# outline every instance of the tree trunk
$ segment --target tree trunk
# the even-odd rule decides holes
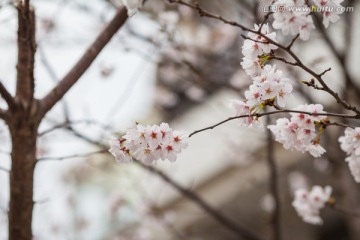
[[[32,227],[33,193],[33,181],[34,169],[36,162],[36,141],[38,124],[33,123],[27,119],[18,118],[18,119],[11,123],[10,129],[12,140],[12,151],[11,155],[12,159],[12,165],[10,175],[10,189],[9,224],[9,240],[32,240]]]
[[[35,38],[35,16],[33,8],[29,6],[29,1],[20,1],[17,5],[19,26],[18,27],[18,52],[17,75],[17,84],[15,100],[15,106],[9,109],[11,116],[7,122],[11,134],[12,142],[12,152],[11,150],[12,165],[10,175],[10,192],[9,215],[9,240],[32,240],[32,222],[33,200],[33,182],[34,170],[36,162],[36,148],[37,132],[40,121],[38,112],[38,102],[34,98],[34,61],[36,47]]]

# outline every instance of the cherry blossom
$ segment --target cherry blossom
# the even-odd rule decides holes
[[[345,131],[345,135],[339,138],[339,142],[341,143],[341,147],[343,151],[344,151],[349,155],[353,155],[360,156],[360,127],[358,127],[354,129],[352,128],[346,128]]]
[[[246,73],[247,74],[252,77],[258,76],[261,72],[261,66],[259,58],[260,56],[268,54],[273,50],[277,49],[278,47],[272,44],[270,44],[268,40],[261,36],[255,33],[249,32],[248,35],[249,39],[246,39],[242,47],[242,53],[244,56],[243,60],[241,64]],[[264,24],[261,29],[261,33],[270,39],[276,42],[276,33],[270,31],[268,24]],[[254,26],[254,30],[257,31],[259,30],[260,26],[255,24]]]
[[[295,198],[292,204],[298,214],[305,222],[318,225],[324,223],[320,216],[320,209],[322,209],[329,200],[333,189],[329,186],[324,187],[318,186],[314,186],[310,192],[305,189],[299,189],[295,191]]]
[[[360,128],[358,127],[354,129],[350,128],[346,128],[345,131],[345,135],[339,138],[341,149],[349,155],[345,160],[348,164],[350,170],[356,182],[360,183]]]
[[[273,26],[274,29],[281,29],[284,35],[290,35],[288,34],[294,35],[298,34],[302,40],[308,40],[311,32],[315,27],[312,19],[308,11],[304,11],[308,8],[303,0],[297,1],[279,0],[274,3],[280,5],[286,5],[286,11],[280,12],[281,11],[274,12],[273,17],[274,17]]]
[[[128,129],[127,133],[119,139],[112,137],[109,142],[110,146],[109,152],[113,155],[118,162],[129,162],[133,157],[147,164],[150,164],[154,161],[160,159],[164,160],[175,161],[178,154],[187,147],[187,141],[188,135],[181,131],[173,131],[167,123],[162,123],[159,127],[158,125],[146,126],[138,124]]]
[[[291,113],[292,116],[290,120],[286,118],[281,118],[276,120],[276,125],[269,125],[268,128],[272,131],[275,136],[275,140],[283,144],[285,149],[294,149],[298,151],[305,152],[309,152],[312,156],[319,157],[327,151],[319,144],[320,138],[320,133],[317,133],[316,128],[316,124],[326,119],[326,117],[317,115],[311,115],[303,113]],[[324,113],[322,105],[318,104],[312,104],[308,105],[301,105],[295,110],[302,111],[312,113]]]
[[[326,28],[328,27],[330,22],[334,23],[338,21],[341,18],[337,15],[344,13],[341,11],[340,12],[342,6],[339,4],[343,2],[343,0],[314,0],[314,2],[317,6],[318,7],[318,11],[322,13],[323,17],[323,24]]]
[[[251,106],[256,105],[264,101],[269,100],[276,100],[277,105],[280,107],[284,107],[286,98],[289,97],[293,88],[291,84],[289,79],[283,77],[283,72],[276,69],[276,65],[270,66],[272,65],[266,65],[259,76],[253,78],[254,82],[249,88],[249,90],[245,92],[245,96],[248,101],[247,103]]]

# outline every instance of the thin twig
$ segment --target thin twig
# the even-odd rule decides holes
[[[270,115],[282,113],[300,113],[308,115],[327,116],[346,118],[359,119],[360,117],[357,115],[342,114],[334,113],[313,113],[302,111],[295,110],[291,110],[283,109],[285,110],[272,111],[261,113],[256,113],[231,117],[228,118],[213,125],[195,131],[190,134],[189,137],[191,137],[196,134],[207,130],[213,129],[227,122],[237,119],[249,117],[253,117],[260,118],[260,117]]]
[[[15,100],[14,99],[0,80],[0,94],[5,101],[8,105],[9,109],[10,109],[14,108],[15,104]]]
[[[331,209],[332,209],[336,211],[353,217],[360,218],[360,213],[358,212],[354,212],[353,210],[345,208],[346,207],[339,206],[335,203],[331,204],[329,204],[327,205],[331,207]]]
[[[292,40],[290,43],[286,48],[290,50],[293,45],[300,35],[301,34],[297,34]]]
[[[105,149],[102,149],[104,150],[101,150],[93,152],[81,154],[76,154],[67,156],[53,157],[46,157],[38,158],[37,161],[51,161],[49,160],[59,161],[74,158],[79,158],[88,157],[97,154],[103,154],[107,152],[109,150]]]

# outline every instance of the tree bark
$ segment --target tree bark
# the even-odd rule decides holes
[[[32,240],[32,228],[33,194],[33,181],[34,169],[36,162],[36,143],[38,124],[32,117],[28,118],[22,118],[23,114],[15,114],[18,116],[15,119],[13,118],[9,126],[12,139],[12,151],[11,155],[12,159],[12,165],[10,175],[10,193],[9,216],[9,240]]]
[[[35,53],[36,49],[35,32],[35,16],[33,8],[23,4],[19,3],[17,6],[18,14],[18,53],[17,74],[16,97],[16,101],[21,104],[24,108],[29,109],[33,101],[35,84],[34,77]]]
[[[18,27],[18,50],[17,79],[16,94],[13,106],[9,107],[9,117],[7,121],[11,135],[12,145],[12,149],[11,153],[12,163],[10,174],[10,192],[9,215],[9,240],[32,240],[32,234],[33,191],[33,182],[34,170],[36,162],[36,148],[37,132],[40,121],[38,107],[38,101],[34,100],[34,63],[36,47],[35,38],[35,16],[34,11],[29,5],[28,1],[17,4],[19,26]]]

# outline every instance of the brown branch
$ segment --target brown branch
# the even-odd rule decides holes
[[[108,150],[106,149],[102,149],[104,150],[101,150],[93,152],[81,154],[75,154],[66,156],[54,157],[45,157],[39,158],[38,157],[37,162],[44,161],[51,161],[49,160],[58,161],[74,158],[79,158],[88,157],[97,154],[103,154],[108,152]]]
[[[3,119],[6,123],[9,119],[9,115],[8,111],[4,110],[5,109],[0,109],[0,119]]]
[[[286,48],[290,50],[293,45],[300,35],[301,34],[297,34],[292,40],[290,43]]]
[[[112,19],[87,50],[77,63],[57,85],[40,101],[41,112],[41,116],[43,116],[65,95],[68,91],[80,78],[89,67],[101,51],[107,44],[115,34],[123,25],[126,21],[128,17],[126,7],[121,7],[123,8],[118,9],[115,15]]]
[[[356,212],[350,209],[344,208],[346,207],[339,206],[335,203],[331,203],[333,204],[328,204],[328,206],[332,207],[330,208],[336,211],[347,215],[350,216],[358,218],[360,218],[360,213],[358,212]]]
[[[15,103],[14,99],[0,80],[0,94],[5,101],[8,105],[9,109],[13,109],[15,105]]]
[[[213,129],[227,122],[237,119],[249,117],[253,117],[260,118],[260,117],[270,115],[282,113],[300,113],[308,115],[326,116],[339,117],[347,119],[347,118],[356,119],[360,119],[358,115],[341,114],[335,113],[312,113],[303,111],[293,110],[283,109],[285,110],[272,111],[261,113],[256,113],[231,117],[228,118],[213,125],[195,131],[188,135],[191,137],[196,134],[204,131]]]

